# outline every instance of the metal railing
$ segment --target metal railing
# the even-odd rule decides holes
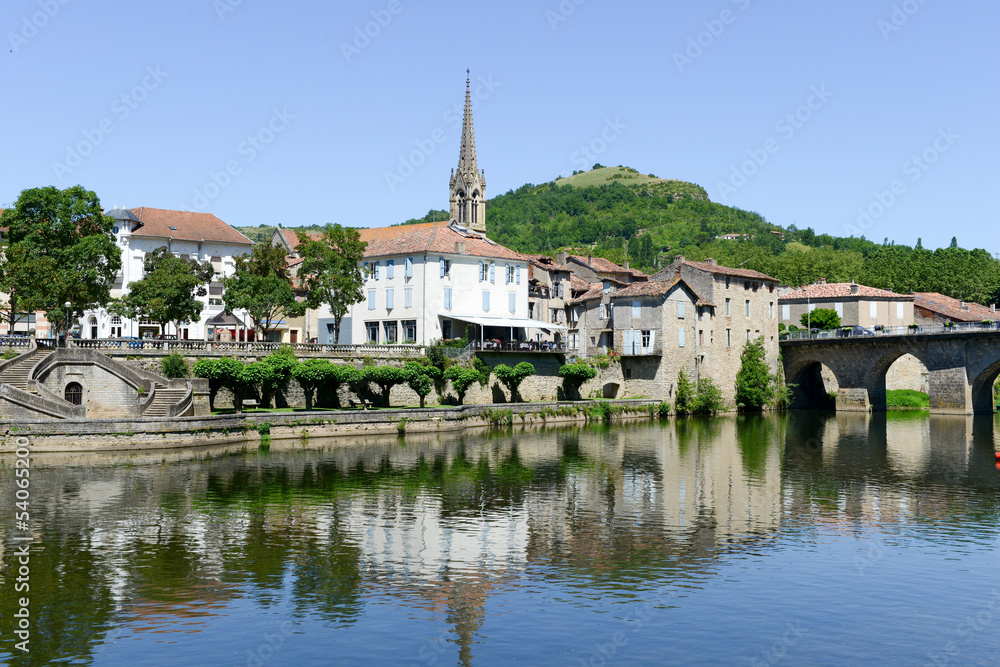
[[[1000,331],[1000,322],[983,323],[979,322],[965,322],[961,323],[944,324],[879,327],[872,329],[863,329],[848,327],[829,330],[795,331],[780,333],[780,340],[789,340],[884,337],[922,335],[933,335],[957,333],[996,332]]]
[[[552,352],[566,352],[566,344],[563,342],[511,341],[474,341],[469,344],[468,349],[477,351],[494,352],[537,352],[541,353]]]
[[[337,356],[376,356],[419,357],[424,356],[424,346],[412,344],[380,344],[346,345],[301,343],[285,344],[273,342],[231,342],[196,340],[156,340],[129,338],[107,338],[103,339],[75,339],[70,342],[71,348],[113,352],[134,351],[144,352],[215,353],[257,354],[273,352],[283,347],[290,347],[297,353]]]

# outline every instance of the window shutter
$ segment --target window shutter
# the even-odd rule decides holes
[[[508,308],[510,313],[514,313],[516,310],[516,293],[509,293],[508,298]]]
[[[445,258],[441,257],[439,261],[440,278],[444,278],[446,269],[445,268]]]
[[[386,266],[386,277],[388,281],[394,278],[394,259],[388,259]]]
[[[391,310],[394,306],[394,291],[391,287],[386,290],[386,309]]]
[[[368,292],[368,310],[375,310],[375,306],[376,294],[375,290],[371,289]]]
[[[641,301],[632,301],[632,318],[641,318]]]
[[[482,291],[482,307],[484,311],[488,312],[490,309],[490,291]]]
[[[452,308],[452,288],[446,287],[444,290],[444,306],[447,310]]]
[[[412,277],[413,273],[413,259],[408,257],[404,259],[404,274],[406,278]]]
[[[627,352],[633,351],[634,332],[630,330],[624,330],[623,333],[623,349]]]
[[[495,263],[491,262],[489,266],[489,280],[491,283],[495,283]]]
[[[520,272],[521,267],[516,265],[515,270],[515,282],[519,285],[521,281],[521,270]]]
[[[650,349],[654,348],[655,346],[655,337],[656,333],[655,330],[651,330],[649,336],[649,345]]]
[[[484,263],[483,261],[479,261],[479,280],[481,281],[485,280],[485,274]]]
[[[678,343],[679,347],[685,347],[685,330],[682,328],[678,330]]]
[[[404,308],[412,308],[413,294],[413,287],[405,287],[404,290]]]
[[[377,261],[374,264],[374,278],[375,280],[379,280],[379,269],[380,263],[381,262]]]

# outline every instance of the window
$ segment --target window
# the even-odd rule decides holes
[[[677,301],[677,315],[678,319],[684,319],[685,315],[685,303],[682,301]]]
[[[378,322],[366,322],[366,343],[378,343],[379,327]]]
[[[725,285],[726,289],[729,289],[730,287],[730,278],[728,277],[726,277],[725,281]]]
[[[609,303],[607,307],[607,311],[608,317],[609,319],[613,319],[614,315],[613,304]]]
[[[393,321],[389,322],[384,322],[383,325],[385,333],[385,343],[396,343],[398,339],[397,336],[397,322]]]
[[[632,318],[641,318],[641,301],[632,301]]]
[[[572,307],[569,311],[570,323],[574,325],[578,323],[579,319],[580,311],[579,307]]]
[[[122,324],[122,320],[121,316],[115,315],[116,316],[112,316],[110,322],[111,326],[121,326]]]
[[[838,317],[843,318],[843,310],[844,306],[843,302],[836,302],[835,305],[835,310],[838,316]]]
[[[678,330],[678,347],[685,347],[685,330],[682,328]]]
[[[480,260],[479,265],[479,278],[480,282],[485,282],[488,278],[488,264]]]
[[[509,263],[505,265],[505,284],[511,284],[513,281],[513,268]]]
[[[490,292],[485,289],[482,293],[482,308],[484,312],[489,312],[490,308]]]
[[[447,310],[452,308],[452,287],[444,287],[444,306]]]
[[[599,319],[603,319],[602,320],[607,318],[607,312],[606,305],[602,303],[600,304],[599,305]]]
[[[445,258],[441,257],[439,261],[440,278],[444,278],[450,275],[450,268],[451,262]]]
[[[394,259],[390,259],[386,261],[386,279],[391,281],[394,277]]]
[[[446,320],[442,322],[442,338],[446,339],[450,339],[452,336],[452,320]]]
[[[603,293],[607,294],[611,292],[611,282],[607,280],[606,280],[604,281],[603,282]]]
[[[82,405],[82,385],[75,382],[71,382],[66,386],[64,396],[66,401],[74,405]]]
[[[367,302],[368,310],[375,310],[376,306],[376,290],[372,289],[368,289]]]
[[[374,278],[376,281],[379,280],[379,274],[380,262],[375,260],[373,268],[374,272]]]
[[[413,308],[413,287],[404,287],[404,308]]]
[[[781,305],[782,315],[782,319],[788,321],[786,320],[790,320],[790,305]]]
[[[746,340],[749,342],[751,339],[751,332],[750,330],[746,330]]]
[[[559,316],[560,312],[559,309],[551,308],[550,311],[550,317],[549,322],[556,324],[559,323]]]
[[[579,333],[569,333],[568,337],[569,347],[570,349],[577,350],[579,349]]]
[[[704,346],[703,334],[703,330],[699,329],[698,332],[698,345],[700,346]]]
[[[564,283],[561,281],[556,284],[556,295],[559,299],[564,297]]]
[[[413,274],[413,259],[408,257],[404,259],[404,278],[412,278]]]
[[[874,302],[870,302],[870,316],[872,320],[877,319],[878,315],[878,306],[877,302],[872,301]]]
[[[391,311],[394,307],[394,288],[386,288],[386,309]]]
[[[732,343],[731,338],[731,331],[730,329],[726,329],[726,346],[727,348],[731,347]]]
[[[898,320],[904,320],[904,305],[901,301],[896,304],[896,316]]]
[[[651,344],[651,330],[641,330],[641,343],[643,348],[648,348]]]
[[[727,317],[731,315],[730,308],[731,299],[726,297],[725,302],[725,314]]]
[[[372,263],[368,262],[363,262],[363,271],[365,279],[369,279],[373,277],[374,271]]]
[[[746,317],[750,317],[750,300],[745,300],[745,315]]]
[[[769,317],[770,319],[774,319],[774,303],[770,301],[769,306]]]
[[[516,293],[510,292],[508,295],[508,309],[510,313],[515,313],[516,309]]]
[[[495,283],[495,263],[490,262],[489,267],[489,280],[491,283]]]
[[[528,307],[528,315],[529,319],[534,319],[534,303],[529,302]]]
[[[404,343],[416,343],[416,320],[407,320],[403,322],[403,327]]]

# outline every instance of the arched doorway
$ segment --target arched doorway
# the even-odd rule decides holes
[[[90,327],[90,338],[94,339],[98,338],[98,329],[97,320],[95,316],[91,315],[88,319],[88,323]]]
[[[65,400],[74,405],[82,405],[82,385],[76,382],[72,382],[67,384],[64,393]]]

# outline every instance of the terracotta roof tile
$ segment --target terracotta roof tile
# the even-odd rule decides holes
[[[447,222],[435,222],[371,229],[360,229],[361,240],[368,242],[365,252],[365,257],[375,257],[421,253],[426,252],[455,255],[460,253],[455,244],[464,244],[464,255],[498,259],[525,260],[519,253],[487,239],[481,235],[474,232],[464,234],[449,226]]]
[[[553,258],[545,255],[535,254],[522,254],[522,257],[526,259],[535,267],[543,269],[547,271],[556,271],[571,272],[570,267],[560,264]]]
[[[605,258],[599,257],[587,257],[575,255],[568,255],[568,259],[574,260],[578,263],[588,266],[597,272],[626,274],[638,279],[648,279],[648,275],[638,270],[621,266]]]
[[[669,280],[652,281],[632,283],[627,286],[617,289],[612,296],[612,298],[620,297],[625,298],[639,296],[648,296],[663,295],[668,293],[679,283],[683,285],[696,298],[696,305],[714,307],[713,303],[700,297],[694,289],[681,278],[677,276]]]
[[[139,236],[147,236],[192,241],[206,241],[248,245],[253,243],[250,239],[212,214],[208,213],[169,210],[143,207],[130,210],[142,222],[132,230],[132,234]]]
[[[760,272],[747,269],[729,267],[707,262],[685,261],[683,264],[716,274],[723,275],[769,281],[779,282],[777,279]]]
[[[852,283],[827,283],[816,285],[811,285],[791,291],[779,297],[779,301],[790,301],[806,299],[863,297],[872,298],[884,298],[906,300],[912,300],[913,296],[900,294],[887,290],[861,285],[856,285],[858,293],[852,295]]]
[[[921,293],[915,292],[910,294],[914,299],[914,306],[936,313],[954,321],[971,322],[976,322],[987,319],[996,321],[1000,320],[1000,313],[994,312],[988,307],[977,303],[969,303],[938,293]],[[968,311],[962,308],[963,303],[969,307]]]

